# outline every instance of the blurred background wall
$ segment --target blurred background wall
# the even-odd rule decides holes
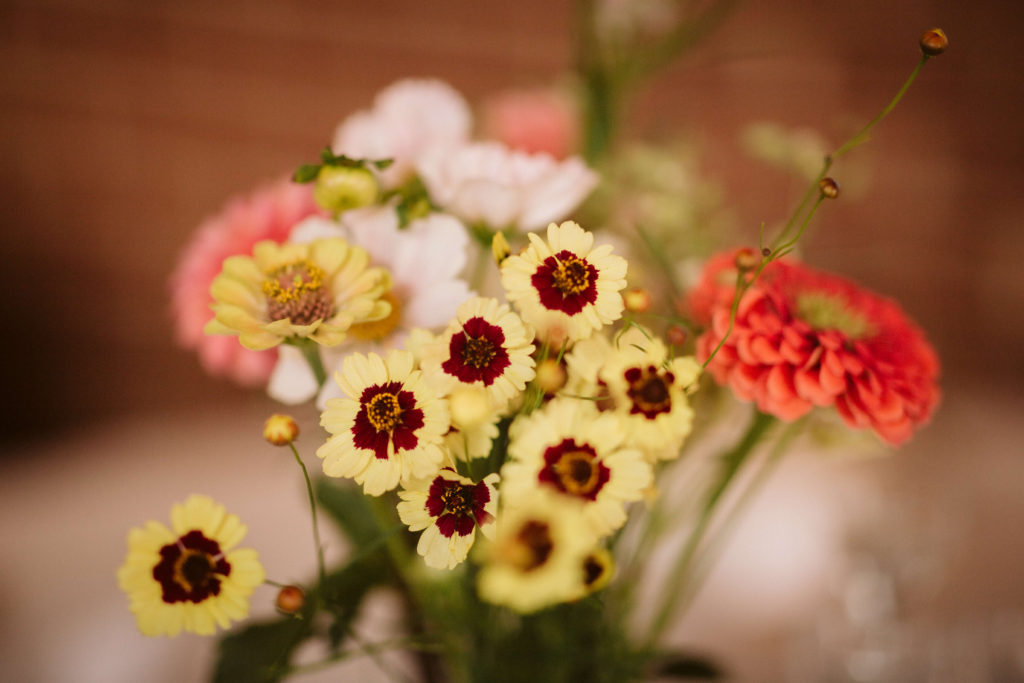
[[[166,282],[178,252],[199,221],[230,196],[287,173],[328,141],[335,125],[395,78],[416,75],[445,78],[473,102],[506,87],[547,84],[572,66],[573,4],[528,0],[511,3],[449,2],[142,2],[107,0],[4,0],[0,5],[0,218],[3,224],[2,302],[5,409],[1,414],[7,437],[32,438],[126,412],[162,411],[179,405],[238,399],[241,394],[223,381],[206,378],[191,354],[176,349],[170,330]],[[746,234],[753,240],[759,223],[788,215],[798,186],[739,153],[737,139],[742,125],[758,118],[819,129],[834,146],[885,103],[916,61],[918,35],[929,25],[945,26],[953,47],[926,70],[909,96],[866,147],[849,156],[869,182],[854,198],[827,206],[807,243],[810,259],[897,298],[931,335],[945,362],[946,386],[969,380],[1018,384],[1023,379],[1024,283],[1018,268],[1024,255],[1021,73],[1024,57],[1010,28],[1022,14],[1019,3],[922,0],[837,3],[774,1],[741,3],[721,29],[639,94],[634,125],[648,131],[682,127],[700,136],[708,175],[724,184]]]

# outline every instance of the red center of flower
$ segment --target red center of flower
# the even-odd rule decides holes
[[[643,414],[646,418],[651,419],[662,413],[670,412],[672,407],[670,388],[675,379],[673,372],[661,371],[652,364],[644,368],[630,367],[623,375],[629,386],[627,394],[632,401],[631,414]]]
[[[442,368],[446,373],[455,377],[464,383],[482,382],[486,386],[490,386],[510,364],[508,353],[504,347],[505,337],[501,328],[488,322],[480,316],[469,319],[463,326],[462,332],[453,335],[449,345],[449,358],[442,364]]]
[[[545,259],[531,277],[531,283],[538,293],[541,303],[546,309],[564,312],[569,315],[578,314],[586,305],[595,303],[597,298],[596,283],[598,276],[596,268],[568,250],[563,250],[558,253]]]
[[[551,484],[564,493],[594,501],[600,491],[610,478],[610,469],[599,461],[594,448],[588,444],[577,445],[573,438],[563,440],[559,445],[548,447],[544,454],[545,465],[537,476],[539,481]]]
[[[358,448],[373,450],[376,458],[387,459],[389,442],[396,451],[414,449],[418,443],[416,431],[424,426],[423,411],[417,407],[414,393],[402,389],[402,384],[398,382],[390,382],[382,385],[373,385],[364,389],[360,399],[360,408],[352,428],[354,446]]]
[[[450,481],[439,475],[433,481],[428,491],[426,506],[428,513],[436,519],[435,523],[442,535],[450,539],[456,532],[460,536],[465,536],[472,532],[476,525],[481,525],[491,520],[491,515],[483,508],[490,500],[490,493],[486,485],[482,482],[475,484],[466,484],[456,481]]]
[[[199,530],[193,530],[182,536],[174,543],[163,546],[160,550],[160,562],[153,568],[152,576],[161,585],[163,602],[170,604],[184,602],[200,603],[208,598],[219,594],[221,579],[229,575],[231,570],[230,564],[225,560],[217,542],[207,538]]]
[[[514,540],[515,548],[511,561],[522,571],[527,572],[537,569],[547,562],[554,548],[554,544],[548,523],[530,520],[521,527]]]

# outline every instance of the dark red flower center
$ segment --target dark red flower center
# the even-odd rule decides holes
[[[318,266],[306,260],[302,260],[282,266],[270,272],[261,285],[267,301],[267,316],[270,321],[289,319],[293,324],[308,325],[315,321],[330,318],[334,312],[333,300],[324,284],[324,273]]]
[[[577,445],[574,439],[564,439],[558,446],[550,446],[544,453],[545,464],[538,476],[539,481],[551,484],[564,493],[594,501],[600,491],[610,478],[610,470],[600,461],[594,448],[588,444]]]
[[[439,475],[432,481],[425,506],[429,514],[436,519],[435,523],[443,536],[450,538],[456,533],[462,536],[470,535],[475,526],[489,522],[492,517],[483,507],[490,501],[490,493],[486,483],[466,484],[456,481],[450,481]]]
[[[532,571],[545,564],[553,551],[554,545],[549,525],[545,522],[530,520],[521,527],[514,540],[515,550],[512,562],[517,568],[524,572]]]
[[[511,363],[508,354],[504,347],[505,337],[501,327],[489,323],[480,316],[469,319],[463,326],[462,332],[453,335],[449,345],[449,358],[442,364],[442,368],[446,373],[455,377],[464,383],[482,382],[486,386],[491,385]]]
[[[221,580],[230,574],[231,566],[225,559],[217,542],[207,538],[199,530],[193,530],[182,536],[174,543],[163,546],[159,552],[161,560],[153,569],[152,576],[161,585],[163,602],[171,604],[181,602],[199,603],[220,593]]]
[[[655,418],[658,414],[670,412],[672,407],[672,402],[670,389],[675,380],[674,374],[649,365],[645,368],[630,368],[624,373],[624,377],[628,384],[627,394],[633,403],[629,414],[642,414],[649,419]]]
[[[360,398],[360,408],[352,428],[354,446],[358,448],[373,450],[376,458],[387,459],[389,442],[395,451],[414,449],[418,443],[416,431],[424,426],[424,418],[423,411],[417,407],[414,393],[403,389],[401,382],[390,382],[382,385],[373,385],[364,389]]]
[[[547,309],[560,311],[570,315],[578,314],[586,305],[595,303],[597,298],[596,285],[598,273],[594,266],[567,250],[563,250],[558,253],[545,259],[531,277],[531,283],[538,292],[541,304]]]

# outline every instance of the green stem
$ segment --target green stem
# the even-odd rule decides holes
[[[327,375],[320,355],[319,344],[309,339],[293,339],[289,343],[299,349],[310,368],[313,373],[319,387],[323,387],[327,379]]]
[[[730,531],[741,518],[743,513],[780,463],[783,455],[788,452],[789,446],[798,435],[806,423],[806,419],[801,419],[788,425],[765,458],[760,463],[736,502],[727,512],[725,517],[708,540],[700,562],[694,566],[692,579],[687,582],[679,609],[685,611],[696,594],[720,553],[725,541],[730,535]]]
[[[311,510],[313,534],[317,555],[318,585],[322,590],[324,584],[325,568],[323,545],[321,541],[319,530],[317,508],[315,497],[308,471],[294,444],[290,443],[289,445],[296,461],[302,470],[307,489],[308,498]],[[320,596],[320,589],[316,594]]]
[[[837,159],[861,144],[867,141],[869,132],[894,109],[916,79],[921,70],[929,58],[923,54],[916,66],[892,99],[883,109],[860,130],[824,159],[822,168],[805,193],[799,204],[773,243],[772,252],[776,250],[776,245],[781,244],[800,218],[807,206],[816,194],[820,193],[819,184],[827,175],[832,165]]]
[[[679,605],[697,553],[713,519],[718,505],[726,491],[761,439],[776,420],[773,416],[755,410],[754,418],[747,431],[732,449],[720,456],[720,468],[718,478],[709,489],[696,524],[690,533],[668,576],[667,594],[663,599],[649,630],[647,639],[648,647],[653,648],[669,624]]]

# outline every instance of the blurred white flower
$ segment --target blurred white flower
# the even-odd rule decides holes
[[[484,142],[467,144],[453,150],[434,149],[423,155],[417,164],[417,168],[432,200],[444,210],[457,216],[467,223],[482,223],[492,229],[502,229],[513,226],[523,231],[532,231],[566,218],[596,186],[599,177],[579,158],[574,156],[559,162],[548,154],[531,154],[512,150],[500,143]]]
[[[377,94],[372,109],[360,111],[348,117],[336,130],[332,147],[335,153],[357,158],[376,159],[393,159],[393,165],[378,174],[385,191],[402,185],[412,174],[416,163],[424,153],[432,149],[449,149],[465,142],[469,137],[472,125],[472,115],[468,104],[458,92],[442,81],[430,79],[406,79],[395,82]]]

